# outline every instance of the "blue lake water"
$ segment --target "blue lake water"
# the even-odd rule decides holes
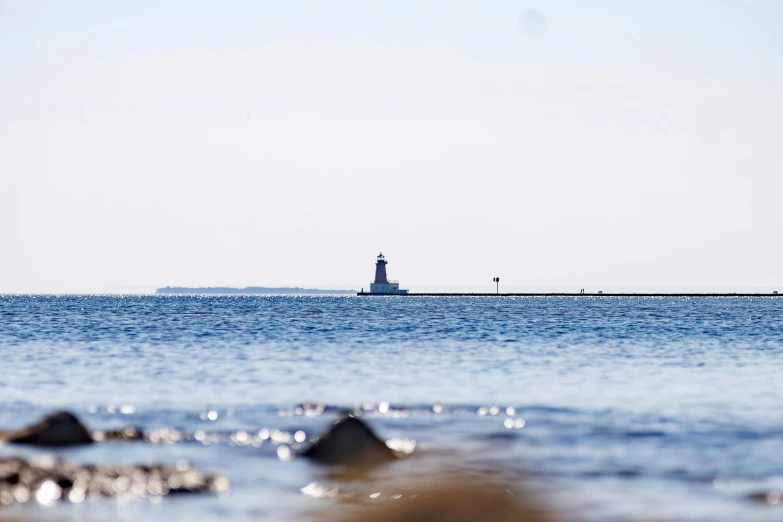
[[[223,296],[0,296],[0,427],[16,428],[56,409],[71,409],[93,430],[136,425],[161,442],[108,442],[53,453],[66,459],[86,463],[176,462],[183,458],[199,469],[225,474],[232,486],[228,494],[94,502],[43,507],[31,503],[4,509],[9,513],[38,519],[75,520],[294,520],[409,493],[414,479],[442,469],[454,474],[492,470],[510,485],[528,488],[558,510],[564,520],[783,520],[783,506],[750,500],[749,495],[783,488],[783,298],[494,298]],[[336,420],[339,409],[355,409],[383,438],[416,449],[410,458],[379,469],[364,481],[343,480],[300,458],[288,459],[287,448],[297,449]],[[0,446],[0,456],[35,456],[53,451]],[[327,407],[298,408],[307,400]]]

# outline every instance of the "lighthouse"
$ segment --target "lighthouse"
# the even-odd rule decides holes
[[[387,278],[386,268],[387,262],[383,254],[381,252],[377,258],[376,262],[375,279],[370,285],[370,294],[407,294],[408,290],[399,290],[399,281],[389,281]]]

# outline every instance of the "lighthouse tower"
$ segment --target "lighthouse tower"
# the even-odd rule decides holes
[[[407,294],[408,290],[400,290],[398,281],[389,281],[387,278],[386,268],[387,262],[383,254],[381,253],[377,256],[375,275],[375,279],[370,286],[370,293],[375,294]]]
[[[386,269],[387,262],[381,252],[377,258],[374,284],[388,284]]]

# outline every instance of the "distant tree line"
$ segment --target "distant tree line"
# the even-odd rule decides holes
[[[223,287],[168,287],[156,289],[156,294],[351,294],[356,293],[356,290],[336,290],[314,289],[295,287],[247,287],[243,288]]]

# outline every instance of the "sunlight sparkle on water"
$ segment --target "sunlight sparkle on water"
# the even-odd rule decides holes
[[[44,505],[51,505],[62,496],[62,488],[52,480],[45,480],[38,488],[35,494],[35,498],[38,503]]]
[[[284,445],[277,448],[277,452],[278,458],[282,461],[287,461],[293,459],[293,453],[289,447]]]
[[[386,446],[393,450],[401,452],[406,454],[410,454],[414,451],[417,444],[415,440],[407,439],[395,438],[386,441]]]
[[[525,425],[525,421],[521,418],[513,419],[509,417],[504,420],[504,427],[510,429],[514,428],[519,429],[523,428]]]
[[[68,500],[75,504],[79,504],[85,500],[85,492],[83,489],[74,487],[70,491],[68,495]]]
[[[19,485],[14,488],[13,493],[14,498],[18,503],[23,504],[27,502],[30,497],[30,493],[28,488],[22,485]]]
[[[300,489],[303,494],[315,498],[336,497],[339,492],[339,487],[329,487],[319,484],[316,482],[311,482],[304,487]]]

